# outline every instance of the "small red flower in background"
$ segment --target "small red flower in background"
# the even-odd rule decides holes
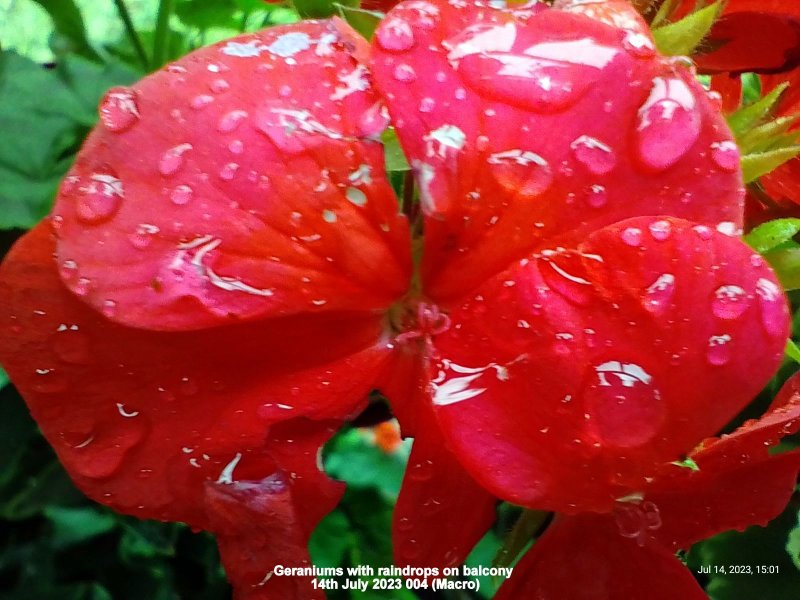
[[[92,133],[59,194],[52,218],[20,241],[2,267],[2,318],[13,334],[0,340],[0,357],[80,489],[102,503],[141,517],[176,520],[217,533],[223,560],[241,598],[316,598],[306,580],[270,576],[273,565],[307,566],[306,542],[317,521],[336,504],[343,490],[321,472],[317,453],[342,422],[361,411],[371,388],[384,390],[414,447],[396,511],[393,535],[399,564],[457,565],[493,521],[495,496],[529,507],[571,514],[619,512],[619,498],[660,493],[715,474],[713,445],[695,454],[701,475],[686,475],[670,466],[727,423],[763,385],[779,363],[788,330],[786,304],[770,269],[737,238],[743,217],[738,151],[723,120],[684,65],[659,57],[642,21],[624,5],[502,9],[410,1],[393,10],[380,25],[373,48],[337,20],[276,28],[205,48],[128,89],[112,90],[100,107],[103,124]],[[416,174],[425,219],[419,290],[411,284],[410,234],[384,173],[380,136],[390,116]],[[766,481],[783,491],[797,463],[786,457]],[[446,532],[444,514],[464,525]],[[664,502],[663,531],[674,530]]]
[[[694,57],[700,70],[707,73],[731,72],[736,73],[748,72],[771,73],[784,72],[800,66],[800,5],[794,0],[727,0],[721,17],[714,26],[699,55]],[[693,0],[684,0],[673,16],[678,18],[691,12],[699,3]]]

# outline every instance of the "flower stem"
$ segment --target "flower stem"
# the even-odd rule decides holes
[[[511,565],[529,542],[543,527],[550,519],[551,513],[543,511],[537,511],[525,509],[504,541],[503,546],[496,556],[493,562],[493,566],[498,567],[507,567]]]
[[[124,0],[114,0],[118,13],[123,22],[127,36],[136,54],[144,69],[147,70],[149,66],[149,59],[139,36],[135,28],[128,9]]]
[[[167,60],[171,30],[170,31],[169,22],[174,8],[175,0],[160,0],[159,8],[155,33],[153,50],[152,67],[156,69],[164,65]]]

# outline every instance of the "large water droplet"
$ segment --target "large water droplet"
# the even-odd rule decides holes
[[[721,366],[727,364],[731,357],[731,347],[730,349],[731,336],[726,333],[721,335],[714,335],[709,338],[706,356],[709,363],[715,366]]]
[[[102,122],[108,130],[117,133],[126,131],[139,121],[140,115],[135,91],[130,88],[124,87],[114,87],[109,90],[102,99],[99,105],[99,115]]]
[[[521,53],[511,53],[514,35],[503,35],[483,30],[469,28],[443,43],[450,51],[448,58],[456,67],[464,82],[485,97],[504,101],[519,107],[540,112],[555,112],[564,110],[577,102],[599,79],[604,68],[612,62],[619,52],[617,48],[606,46],[586,37],[575,40],[542,41],[527,48]],[[513,27],[513,23],[502,27],[493,26],[501,32]]]
[[[765,330],[769,335],[777,337],[786,334],[787,328],[788,311],[783,299],[783,291],[773,282],[765,278],[761,278],[757,281],[756,288],[756,293],[759,299],[759,304],[761,315],[762,324]]]
[[[749,305],[750,301],[745,290],[738,286],[734,285],[724,285],[715,290],[712,302],[712,311],[715,316],[722,319],[737,319],[745,312]]]
[[[652,236],[656,241],[665,241],[671,236],[672,230],[672,226],[670,222],[665,220],[659,220],[653,222],[649,225],[649,229]]]
[[[78,189],[78,200],[76,206],[76,211],[78,219],[85,223],[94,225],[108,221],[117,213],[124,197],[124,190],[122,182],[111,171],[101,173],[96,173],[91,176],[88,183]]]
[[[734,172],[740,167],[740,153],[737,145],[732,139],[720,142],[716,142],[711,145],[711,152],[714,162],[722,169],[729,172]]]
[[[622,502],[615,507],[614,518],[619,534],[623,537],[636,540],[640,546],[644,546],[647,540],[648,532],[658,530],[662,525],[662,520],[659,509],[656,504],[650,501],[638,502]]]
[[[51,368],[37,368],[31,386],[33,390],[40,393],[49,394],[59,393],[65,391],[68,387],[68,380],[56,370]]]
[[[571,144],[571,148],[576,159],[580,162],[592,173],[598,175],[609,173],[616,165],[616,157],[612,149],[607,145],[594,138],[584,135],[574,140]]]
[[[413,48],[416,42],[414,34],[410,23],[401,18],[395,16],[384,20],[380,25],[376,33],[376,38],[379,45],[382,49],[388,52],[404,52]]]
[[[185,143],[174,147],[166,151],[162,156],[157,167],[162,176],[171,176],[181,169],[185,161],[183,154],[193,148],[191,144]]]
[[[675,285],[675,277],[671,274],[666,273],[659,276],[657,280],[652,284],[648,288],[645,295],[645,308],[652,313],[659,315],[663,314],[670,306],[671,301],[674,294]]]
[[[491,154],[487,160],[489,169],[497,183],[506,191],[528,198],[532,198],[538,196],[549,189],[553,181],[553,174],[547,161],[539,155],[529,151],[516,149]]]
[[[692,91],[682,79],[674,78],[655,78],[650,95],[639,111],[637,131],[639,155],[645,166],[657,170],[664,170],[674,165],[685,155],[698,139],[701,128],[701,115],[696,109],[696,101]]]
[[[594,376],[584,394],[586,412],[590,415],[589,426],[594,433],[604,444],[625,448],[640,446],[652,440],[660,428],[664,415],[664,407],[651,375],[638,364],[611,360],[594,367]]]

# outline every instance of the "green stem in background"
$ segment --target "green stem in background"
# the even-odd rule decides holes
[[[124,25],[127,36],[135,51],[144,69],[147,70],[149,66],[149,59],[139,36],[135,28],[128,9],[124,0],[114,0],[115,5]]]
[[[498,553],[493,562],[493,566],[498,567],[508,567],[513,563],[525,547],[541,529],[550,518],[551,513],[543,511],[537,511],[525,509],[504,541],[503,546]]]
[[[152,63],[152,68],[157,69],[161,67],[166,63],[168,54],[170,37],[171,31],[169,25],[170,18],[173,12],[175,0],[160,0],[157,22],[154,37],[154,41]]]

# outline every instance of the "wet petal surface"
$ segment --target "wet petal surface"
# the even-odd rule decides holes
[[[57,252],[65,283],[77,295],[100,311],[112,302],[116,309],[109,318],[134,326],[166,330],[196,329],[243,319],[340,310],[383,309],[405,290],[410,269],[407,226],[385,175],[380,134],[388,123],[365,66],[355,59],[366,51],[366,43],[339,21],[328,21],[273,28],[201,49],[128,88],[113,90],[100,105],[102,124],[90,136],[62,186],[54,210],[59,227]]]

